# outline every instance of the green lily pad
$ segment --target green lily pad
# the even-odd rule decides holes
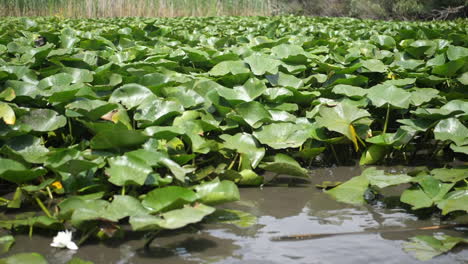
[[[307,169],[302,168],[300,164],[293,158],[285,154],[279,153],[273,157],[271,161],[267,161],[261,164],[259,167],[267,171],[270,171],[279,174],[308,178],[309,177]]]
[[[365,203],[364,194],[367,189],[368,189],[369,181],[366,175],[361,175],[353,178],[341,184],[334,188],[325,192],[340,202],[357,205],[361,205]]]
[[[199,198],[196,193],[191,190],[187,188],[176,186],[170,186],[162,188],[156,189],[148,193],[143,200],[142,203],[143,206],[153,213],[163,212],[182,208],[184,205],[193,203]]]
[[[468,144],[468,128],[461,123],[458,119],[454,118],[448,118],[450,119],[445,119],[439,122],[434,129],[434,135],[435,139],[440,140],[448,140],[452,141],[459,146],[463,145]]]
[[[246,160],[252,168],[256,168],[265,155],[265,149],[259,146],[259,144],[255,138],[251,135],[246,133],[239,133],[233,136],[224,134],[219,137],[225,141],[223,145],[224,148],[235,150],[242,155],[243,155]]]
[[[307,139],[311,137],[311,130],[310,126],[302,124],[282,123],[277,123],[273,124],[267,125],[262,126],[258,131],[254,131],[253,135],[263,144],[270,146],[272,148],[277,149],[296,148],[301,146]]]
[[[30,111],[25,115],[21,116],[18,121],[19,123],[24,124],[30,126],[33,131],[44,132],[53,131],[59,128],[63,127],[68,123],[65,117],[52,110],[46,109],[34,109]]]
[[[229,181],[219,181],[219,178],[209,182],[203,183],[194,187],[199,201],[203,203],[212,205],[217,204],[236,201],[240,199],[239,191],[237,187],[233,182]]]
[[[3,254],[8,252],[11,247],[15,242],[15,238],[12,236],[10,235],[0,236],[0,254]]]
[[[0,259],[0,263],[3,264],[10,264],[27,263],[44,264],[48,264],[47,260],[41,255],[38,253],[19,253],[3,259]]]
[[[164,213],[159,216],[146,215],[136,216],[130,217],[129,221],[134,231],[135,230],[141,231],[148,230],[171,229],[177,229],[185,226],[189,224],[196,223],[202,221],[205,216],[212,214],[216,209],[202,204],[198,204],[194,206],[187,206],[181,209],[174,210]]]
[[[151,167],[147,165],[144,161],[135,157],[129,156],[120,156],[108,160],[110,167],[106,169],[106,173],[110,176],[109,181],[114,184],[119,186],[123,186],[131,184],[140,185],[144,184],[148,176],[152,171]]]
[[[410,242],[405,243],[403,247],[405,251],[413,254],[418,259],[422,261],[426,261],[449,251],[453,248],[460,243],[468,243],[467,239],[459,237],[454,237],[446,235],[439,235],[437,236],[418,236],[410,238]]]
[[[401,195],[400,200],[405,203],[412,205],[413,210],[430,207],[437,203],[441,201],[454,185],[453,183],[442,183],[438,180],[429,175],[424,175],[420,181],[419,179],[419,184],[416,188],[410,189],[405,190]]]
[[[468,190],[464,189],[466,190],[459,190],[451,192],[446,195],[443,200],[442,200],[437,203],[437,207],[442,210],[442,214],[445,215],[451,212],[456,211],[461,211],[468,212]]]

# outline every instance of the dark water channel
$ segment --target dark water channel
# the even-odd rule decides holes
[[[338,167],[312,170],[312,183],[295,183],[285,179],[289,186],[280,187],[246,188],[241,189],[242,201],[228,205],[227,208],[240,209],[248,212],[258,217],[258,223],[248,229],[226,224],[202,224],[199,230],[163,234],[152,243],[149,251],[142,250],[143,240],[129,238],[124,242],[100,243],[86,243],[76,252],[50,248],[51,237],[34,236],[31,240],[26,236],[16,236],[17,240],[10,253],[29,252],[35,251],[41,253],[52,263],[64,263],[74,256],[97,263],[114,263],[118,264],[131,263],[250,263],[254,264],[293,263],[399,263],[420,263],[416,259],[403,251],[402,244],[410,237],[416,235],[431,235],[435,231],[418,231],[379,233],[340,236],[311,240],[284,242],[273,242],[269,240],[273,236],[291,234],[345,232],[371,230],[386,230],[394,228],[420,227],[441,224],[441,216],[431,215],[423,217],[412,214],[401,207],[379,202],[373,205],[361,206],[352,206],[336,202],[313,185],[325,181],[343,181],[361,173],[360,167]],[[449,253],[423,263],[468,263],[468,246],[459,246]],[[437,232],[457,236],[467,235],[453,230],[438,230]],[[405,168],[384,168],[388,171],[405,171]]]

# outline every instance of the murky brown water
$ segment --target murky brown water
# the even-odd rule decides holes
[[[32,240],[25,236],[17,236],[17,241],[9,254],[34,251],[42,254],[53,264],[65,263],[74,256],[97,263],[135,264],[158,263],[176,264],[181,263],[250,263],[254,264],[281,263],[360,263],[420,263],[402,250],[402,243],[411,236],[423,234],[431,235],[433,231],[417,231],[393,233],[373,233],[357,235],[338,236],[313,240],[285,242],[270,242],[271,236],[291,234],[345,232],[381,229],[430,226],[440,224],[440,217],[433,215],[422,219],[400,207],[394,207],[381,203],[359,207],[339,203],[331,199],[319,189],[315,188],[313,184],[325,181],[343,181],[361,173],[360,167],[338,167],[312,170],[312,184],[291,184],[293,181],[285,180],[291,186],[279,187],[249,188],[240,189],[242,201],[231,204],[225,207],[248,211],[258,217],[258,225],[243,229],[232,225],[222,224],[205,224],[197,231],[164,234],[153,242],[149,251],[142,250],[144,240],[129,238],[125,241],[102,244],[85,244],[75,253],[71,251],[50,248],[51,237],[34,236]],[[468,263],[468,246],[461,246],[450,252],[425,263]],[[457,236],[467,235],[453,230],[436,231]],[[394,167],[385,170],[404,171],[406,169]]]

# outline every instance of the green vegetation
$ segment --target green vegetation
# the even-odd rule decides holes
[[[468,105],[466,88],[468,84],[468,45],[466,21],[450,22],[386,22],[352,19],[289,17],[232,17],[159,19],[153,18],[90,19],[77,20],[55,18],[0,18],[0,162],[1,208],[6,214],[22,209],[34,212],[14,215],[2,214],[0,224],[2,228],[32,232],[36,229],[62,230],[71,226],[77,229],[82,242],[89,237],[105,238],[121,235],[121,225],[129,223],[133,230],[149,230],[149,243],[160,230],[180,228],[200,221],[210,215],[241,225],[253,222],[251,216],[237,211],[217,210],[212,206],[240,199],[237,186],[257,186],[264,184],[263,171],[308,178],[306,166],[319,163],[315,158],[320,156],[320,164],[348,164],[359,158],[362,165],[392,162],[411,164],[419,158],[446,163],[458,158],[465,161],[468,153]],[[402,193],[401,200],[416,209],[424,208],[440,209],[444,215],[467,213],[467,168],[422,169],[411,174],[389,175],[373,168],[327,192],[338,200],[363,205],[366,190],[377,192],[389,186],[406,183],[413,186]]]
[[[102,17],[151,16],[165,17],[184,16],[210,16],[233,15],[266,15],[273,14],[276,0],[174,0],[0,0],[0,16],[52,16],[54,15],[64,17],[84,17],[91,18]]]
[[[196,16],[247,15],[283,15],[287,14],[321,16],[344,16],[360,18],[387,19],[425,19],[429,20],[436,19],[441,20],[468,17],[468,0],[447,0],[443,1],[437,0],[0,0],[0,16],[57,16],[61,17],[92,18],[137,16],[152,17]]]

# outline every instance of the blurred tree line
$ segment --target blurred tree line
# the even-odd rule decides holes
[[[291,0],[279,0],[279,9],[287,13],[323,16],[348,16],[362,18],[385,19],[399,19],[403,20],[414,19],[445,19],[466,18],[468,14],[468,0]]]

